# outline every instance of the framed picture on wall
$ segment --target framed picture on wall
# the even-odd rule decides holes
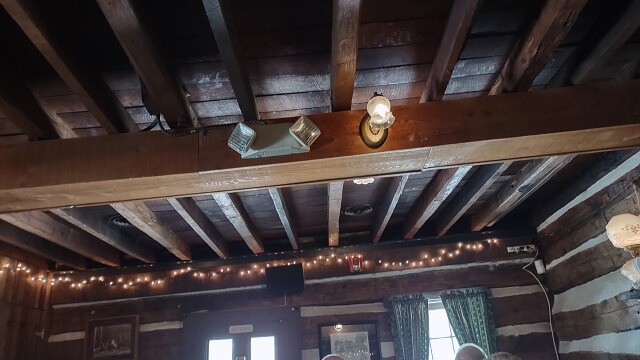
[[[139,320],[138,316],[121,317],[94,320],[90,320],[87,327],[85,339],[85,360],[137,360],[138,333],[139,329]]]
[[[371,322],[351,323],[343,323],[321,324],[318,326],[320,358],[332,354],[338,355],[342,357],[346,360],[382,360],[381,356],[380,343],[378,333],[378,324],[376,320]]]

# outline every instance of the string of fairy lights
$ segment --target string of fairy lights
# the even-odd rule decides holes
[[[466,252],[478,252],[498,244],[498,239],[489,239],[472,243],[461,243],[441,246],[435,253],[419,252],[412,258],[388,260],[379,259],[373,260],[364,259],[363,254],[334,255],[334,254],[296,260],[284,260],[265,262],[258,264],[249,264],[221,266],[206,271],[193,268],[189,266],[164,273],[160,276],[141,275],[119,276],[114,277],[94,276],[79,280],[68,276],[57,276],[51,279],[51,285],[66,284],[73,289],[81,289],[94,284],[100,284],[106,287],[126,289],[131,289],[142,286],[158,287],[164,285],[168,278],[179,278],[185,276],[190,276],[197,279],[204,279],[216,280],[223,277],[234,276],[242,278],[247,278],[264,275],[267,268],[281,266],[301,264],[306,271],[329,266],[342,266],[356,262],[361,266],[357,272],[374,272],[377,268],[384,271],[440,266],[449,259],[455,258]],[[10,264],[5,264],[0,273],[11,271],[27,275],[29,280],[47,283],[47,276],[42,274],[33,275],[32,270],[20,263],[14,270]]]

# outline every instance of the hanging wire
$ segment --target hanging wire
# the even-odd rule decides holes
[[[155,115],[155,120],[139,132],[145,132],[154,129],[157,125],[164,134],[175,137],[179,137],[186,136],[198,133],[203,133],[205,136],[209,130],[218,130],[233,127],[237,124],[233,123],[229,124],[223,124],[209,125],[195,128],[181,129],[169,129],[165,128],[163,123],[159,115]],[[262,125],[267,124],[261,120],[256,121],[247,121],[243,123],[248,124],[258,124]]]

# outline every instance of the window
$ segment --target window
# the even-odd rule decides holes
[[[251,360],[275,360],[275,340],[274,336],[270,336],[266,337],[251,337]]]
[[[209,343],[208,360],[232,360],[233,354],[233,339],[220,339],[218,340],[210,340]]]
[[[429,308],[429,319],[430,355],[429,360],[454,360],[455,352],[458,350],[459,346],[458,342],[452,330],[445,310],[442,305],[440,299],[432,301],[430,299]]]

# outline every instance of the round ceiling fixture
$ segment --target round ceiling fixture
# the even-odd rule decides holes
[[[341,212],[345,215],[350,216],[361,216],[366,215],[372,212],[373,211],[373,207],[371,205],[367,204],[362,204],[358,205],[352,205],[345,207],[343,211]]]
[[[110,223],[119,227],[131,227],[132,225],[130,222],[121,215],[120,214],[116,214],[109,217],[108,220]]]

